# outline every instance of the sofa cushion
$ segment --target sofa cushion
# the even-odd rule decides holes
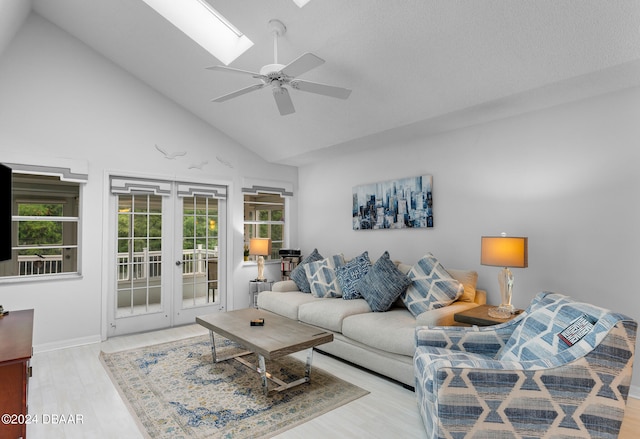
[[[365,299],[373,312],[381,312],[386,311],[392,306],[394,302],[405,290],[411,282],[407,275],[403,274],[389,258],[389,254],[386,250],[383,254],[361,279],[355,286],[356,291]]]
[[[412,267],[411,265],[405,264],[401,262],[396,265],[399,270],[404,274],[408,274]]]
[[[316,297],[342,297],[342,291],[336,277],[336,268],[344,265],[344,258],[342,254],[338,254],[318,261],[310,262],[304,266],[308,281],[310,285],[311,294]]]
[[[291,272],[289,277],[295,282],[301,292],[307,293],[311,293],[310,287],[304,267],[307,264],[311,262],[322,260],[324,258],[318,253],[317,249],[314,249],[311,254],[305,257]]]
[[[344,319],[342,326],[343,335],[368,346],[388,352],[409,356],[413,356],[415,349],[415,335],[416,319],[405,309],[395,309],[382,313],[369,313],[350,316]]]
[[[301,322],[337,332],[342,332],[342,323],[345,318],[352,315],[366,313],[370,313],[371,309],[365,300],[361,299],[350,300],[346,301],[338,298],[325,298],[300,305],[298,313],[298,317]]]
[[[367,250],[342,266],[336,268],[336,275],[338,283],[341,287],[343,299],[349,300],[359,298],[362,296],[356,291],[355,286],[368,271],[371,265]]]
[[[275,282],[271,288],[271,291],[287,292],[294,291],[298,291],[299,293],[299,289],[298,287],[293,280],[289,279],[285,280],[283,280]]]
[[[437,258],[430,253],[428,253],[417,262],[410,271],[408,275],[412,282],[401,297],[408,310],[415,316],[427,311],[444,307],[449,305],[462,295],[463,291],[463,285],[452,277],[444,268]]]
[[[258,308],[263,309],[294,320],[299,320],[299,306],[306,303],[323,300],[315,297],[310,294],[303,294],[298,291],[285,292],[269,291],[259,292],[257,299]]]
[[[475,271],[467,270],[449,269],[445,270],[455,279],[462,283],[464,290],[461,296],[456,301],[463,302],[474,302],[475,300],[477,283],[478,277],[478,273]]]

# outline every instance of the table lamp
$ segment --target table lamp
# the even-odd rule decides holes
[[[528,265],[528,237],[507,237],[504,233],[500,236],[490,236],[481,238],[481,263],[482,265],[503,267],[498,276],[501,296],[501,305],[495,308],[490,308],[488,312],[490,316],[498,318],[508,318],[515,312],[515,308],[511,303],[514,279],[513,275],[510,268],[526,268]]]
[[[258,276],[255,280],[261,281],[265,281],[264,274],[264,256],[270,255],[271,251],[271,238],[251,238],[249,248],[249,254],[258,256],[257,260],[258,270]]]

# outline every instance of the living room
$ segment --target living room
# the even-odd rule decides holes
[[[245,286],[255,276],[256,264],[243,262],[242,189],[249,182],[273,182],[294,188],[290,203],[289,244],[307,254],[316,248],[323,254],[343,253],[348,259],[368,250],[373,261],[387,250],[393,259],[412,265],[428,251],[438,256],[446,267],[472,269],[479,273],[478,287],[487,291],[487,303],[500,303],[496,267],[480,266],[480,236],[504,233],[529,237],[529,268],[515,270],[514,305],[524,309],[539,291],[559,292],[640,319],[640,306],[632,288],[640,238],[632,229],[640,220],[637,202],[640,128],[636,122],[640,113],[640,54],[635,47],[635,58],[616,59],[609,67],[530,90],[520,90],[487,103],[448,112],[446,117],[418,120],[377,133],[375,126],[354,140],[336,141],[329,147],[275,163],[265,159],[121,67],[17,0],[11,17],[0,20],[3,31],[0,48],[0,162],[71,168],[88,175],[82,191],[81,277],[45,282],[0,283],[0,303],[8,310],[35,308],[34,345],[35,353],[103,341],[107,336],[107,266],[111,257],[106,230],[109,219],[109,175],[116,173],[148,178],[170,178],[229,184],[227,286],[226,309],[246,308],[251,302]],[[434,228],[417,230],[353,231],[351,222],[352,188],[356,185],[423,174],[433,175]],[[640,397],[640,375],[635,371],[630,395]],[[278,278],[279,264],[266,264],[267,278]],[[171,152],[184,151],[186,156],[169,160],[155,146]],[[627,23],[638,19],[638,2],[628,2],[631,13]],[[205,90],[207,105],[214,93]],[[356,89],[357,79],[345,85]],[[207,162],[202,169],[189,167]],[[222,82],[220,89],[234,89]],[[274,103],[266,107],[276,113]],[[633,42],[638,41],[636,25]]]

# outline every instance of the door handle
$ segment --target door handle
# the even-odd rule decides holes
[[[182,261],[181,260],[177,260],[175,263],[176,266],[178,266],[182,265]]]

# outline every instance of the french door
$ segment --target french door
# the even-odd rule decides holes
[[[156,180],[145,180],[122,177],[111,177],[113,230],[113,269],[109,303],[107,336],[109,336],[169,327],[194,322],[196,316],[223,310],[226,302],[225,250],[226,186]]]

